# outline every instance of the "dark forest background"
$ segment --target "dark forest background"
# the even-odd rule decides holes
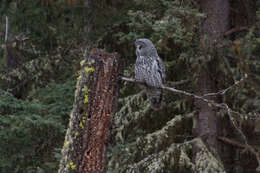
[[[114,119],[107,158],[106,172],[194,172],[230,172],[245,173],[260,171],[260,166],[257,160],[260,147],[260,10],[260,0],[213,0],[217,3],[205,0],[110,0],[0,0],[0,168],[0,173],[33,173],[40,169],[50,173],[58,171],[65,134],[69,123],[69,116],[73,106],[75,88],[80,69],[80,63],[91,48],[99,47],[109,52],[118,52],[124,63],[123,76],[134,77],[135,50],[134,41],[138,38],[148,38],[152,40],[166,66],[167,85],[182,90],[199,95],[216,92],[234,85],[226,94],[209,97],[217,103],[225,103],[238,114],[228,114],[225,109],[220,109],[187,96],[165,91],[162,110],[153,112],[144,93],[137,84],[121,83],[119,94],[118,109]],[[196,138],[200,137],[211,154],[201,160],[209,160],[201,165],[196,164],[194,158],[199,159],[196,155],[203,146],[191,147],[186,143]],[[8,38],[6,39],[6,17],[8,17]],[[206,128],[200,123],[205,121],[205,116],[208,123]],[[229,142],[221,141],[219,137],[231,140]],[[219,16],[212,13],[223,10]]]

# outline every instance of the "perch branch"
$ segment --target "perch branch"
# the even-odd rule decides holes
[[[225,89],[215,93],[209,93],[202,96],[195,95],[195,94],[184,91],[169,87],[165,86],[162,86],[161,88],[172,92],[181,94],[195,98],[203,101],[207,103],[208,103],[209,106],[213,106],[218,108],[226,110],[226,111],[230,118],[231,123],[232,123],[235,128],[241,135],[246,145],[248,145],[247,140],[245,136],[238,126],[236,124],[231,114],[235,114],[241,116],[242,118],[242,114],[238,112],[233,110],[225,103],[217,103],[212,100],[207,99],[204,97],[209,96],[211,96],[220,94],[222,95],[226,93],[227,91],[240,84],[246,77],[247,79],[247,75],[244,75],[246,76],[229,87]],[[145,85],[145,83],[132,78],[120,77],[122,78],[120,79],[128,82],[139,83]]]
[[[121,80],[134,83],[138,83],[143,84],[143,82],[138,81],[135,79],[131,78],[121,77]]]
[[[229,107],[226,103],[216,103],[212,100],[207,99],[204,97],[209,96],[211,96],[220,94],[222,95],[226,93],[227,91],[236,86],[240,84],[246,77],[247,79],[247,75],[246,74],[244,79],[243,77],[240,81],[238,81],[231,86],[218,92],[214,93],[209,93],[202,96],[195,95],[195,94],[184,91],[169,87],[165,86],[162,86],[161,88],[169,91],[181,94],[192,97],[198,99],[202,100],[203,101],[208,103],[209,104],[219,108],[224,109],[230,114],[231,113],[239,115],[242,115],[238,112],[234,111],[231,109]],[[144,84],[145,83],[132,78],[121,77],[121,80],[134,83]]]
[[[184,80],[182,80],[173,82],[171,81],[167,82],[167,85],[174,86],[180,85],[190,82],[190,80],[188,79]]]

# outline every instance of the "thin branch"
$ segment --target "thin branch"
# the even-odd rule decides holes
[[[237,114],[238,115],[242,115],[238,112],[234,111],[228,107],[229,106],[225,103],[216,103],[212,100],[209,100],[204,97],[206,96],[199,96],[192,93],[189,93],[185,91],[180,90],[173,88],[163,86],[162,88],[169,91],[173,92],[178,93],[192,97],[196,99],[198,99],[208,103],[210,107],[211,105],[216,107],[219,108],[224,109],[229,113]]]
[[[7,42],[8,38],[8,17],[6,15],[6,26],[5,30],[6,28],[5,35],[5,42]]]
[[[237,85],[238,85],[244,81],[245,79],[246,77],[247,79],[247,73],[244,78],[243,78],[238,81],[237,81],[232,85],[227,88],[220,91],[216,93],[212,93],[204,94],[203,97],[217,95],[224,95],[227,91],[231,89]]]
[[[174,86],[180,85],[190,82],[190,80],[188,79],[184,80],[182,80],[173,82],[171,81],[167,82],[167,85]]]

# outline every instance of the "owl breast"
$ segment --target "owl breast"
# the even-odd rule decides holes
[[[158,70],[159,70],[158,64],[155,58],[153,58],[142,56],[138,56],[136,61],[135,68],[135,76],[136,80],[143,82],[148,86],[153,87],[161,87],[162,81],[160,74]]]

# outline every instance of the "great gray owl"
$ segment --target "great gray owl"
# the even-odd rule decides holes
[[[162,97],[163,91],[161,87],[162,87],[165,80],[165,67],[162,60],[160,58],[157,53],[157,51],[152,42],[148,39],[142,38],[144,39],[138,39],[135,41],[136,51],[136,55],[137,57],[135,67],[135,79],[143,83],[145,87],[146,93],[150,101],[151,105],[152,108],[156,110],[161,108]]]

